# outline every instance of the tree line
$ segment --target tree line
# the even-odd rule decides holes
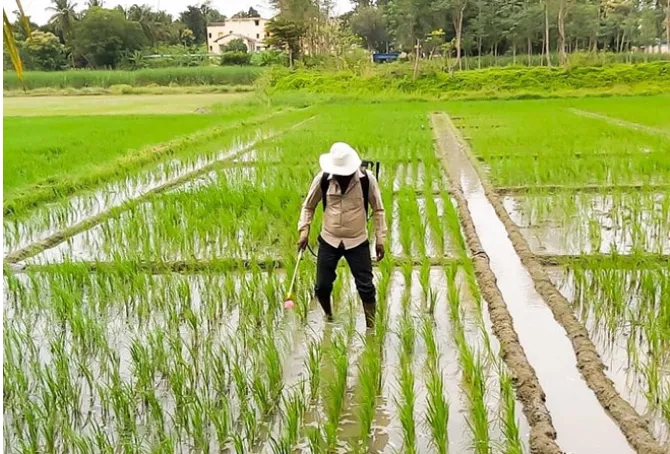
[[[660,51],[662,42],[670,43],[670,0],[355,0],[355,10],[338,17],[339,37],[349,31],[369,50],[381,52],[395,50],[427,56],[446,53],[452,54],[460,64],[460,56],[493,56],[510,55],[515,59],[540,54],[547,65],[565,63],[568,53],[578,51],[624,52],[643,47],[654,46]],[[329,29],[329,13],[332,9],[332,0],[270,0],[271,4],[279,13],[269,25],[277,44],[296,53],[315,50],[338,34]]]
[[[158,50],[178,46],[182,48],[182,52],[198,52],[206,40],[207,24],[213,21],[221,21],[227,19],[220,12],[210,6],[209,2],[189,6],[175,18],[166,12],[153,10],[152,6],[136,4],[126,8],[118,5],[107,9],[102,0],[88,0],[85,9],[79,12],[75,10],[77,4],[69,0],[53,0],[49,9],[53,14],[45,25],[38,25],[27,19],[32,32],[29,40],[18,10],[16,20],[11,26],[26,69],[59,70],[67,66],[76,67],[115,68],[124,60],[142,59],[141,50],[149,49]]]
[[[542,65],[564,64],[569,53],[579,51],[600,51],[622,53],[636,49],[670,42],[670,0],[354,0],[354,9],[337,17],[333,14],[334,0],[269,0],[270,5],[277,13],[267,24],[267,45],[281,52],[284,58],[266,58],[261,61],[294,63],[298,59],[314,61],[334,55],[350,54],[358,48],[379,52],[395,51],[426,58],[440,55],[455,58],[453,67],[462,67],[462,57],[490,58],[509,56],[514,60],[527,59],[529,65],[540,58]],[[26,68],[51,70],[75,67],[116,68],[122,63],[140,65],[148,49],[158,53],[176,51],[188,55],[200,54],[194,64],[211,64],[206,55],[207,24],[227,19],[207,1],[189,6],[176,17],[147,5],[136,4],[126,9],[120,6],[106,8],[102,0],[89,0],[84,10],[78,13],[72,0],[53,0],[49,10],[53,13],[47,24],[39,26],[31,22],[32,36],[28,39],[24,22],[29,19],[19,13],[11,27]],[[247,64],[251,59],[232,47],[225,64]],[[238,13],[232,17],[260,17],[259,13],[252,8]],[[9,59],[5,51],[5,67],[9,67]]]

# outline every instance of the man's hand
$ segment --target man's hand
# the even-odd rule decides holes
[[[381,261],[384,258],[385,254],[385,249],[383,244],[378,244],[380,243],[376,244],[376,255],[377,261]]]
[[[308,244],[309,235],[309,231],[308,230],[304,230],[300,232],[300,236],[298,242],[298,251],[303,250],[307,248]]]

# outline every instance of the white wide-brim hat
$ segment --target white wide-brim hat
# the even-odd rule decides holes
[[[345,176],[354,174],[360,167],[362,162],[356,151],[352,147],[345,143],[341,142],[336,142],[331,147],[329,153],[320,156],[320,166],[323,172],[333,175]]]

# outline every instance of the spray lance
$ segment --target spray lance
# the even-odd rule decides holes
[[[298,254],[298,256],[289,287],[284,303],[284,307],[287,311],[293,308],[295,304],[293,298],[293,291],[297,275],[299,265],[304,253],[304,249],[301,249]]]

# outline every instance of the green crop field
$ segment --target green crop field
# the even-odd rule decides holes
[[[314,103],[296,96],[290,104],[228,103],[205,114],[5,117],[4,318],[4,443],[21,451],[296,452],[455,453],[664,452],[670,440],[670,185],[670,143],[666,120],[649,112],[670,108],[670,97],[649,97],[457,102],[338,101]],[[326,322],[313,296],[316,263],[309,251],[298,265],[294,309],[283,308],[290,274],[296,264],[297,219],[307,188],[318,168],[318,158],[335,141],[346,141],[365,159],[381,161],[379,181],[388,223],[387,258],[373,265],[378,296],[376,327],[367,331],[351,274],[342,263],[334,291],[335,322]],[[318,207],[309,243],[315,248],[322,215]]]
[[[230,93],[220,94],[212,93],[199,95],[190,94],[186,95],[163,95],[159,96],[147,95],[86,96],[8,97],[3,98],[3,116],[32,116],[93,115],[173,114],[180,114],[211,111],[215,106],[220,104],[224,105],[244,99],[249,95],[241,93]]]

